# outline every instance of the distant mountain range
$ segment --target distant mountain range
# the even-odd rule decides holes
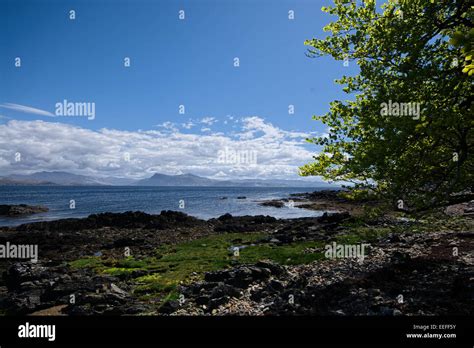
[[[171,175],[159,174],[155,174],[149,178],[138,180],[111,177],[99,178],[58,171],[49,172],[44,171],[26,175],[11,175],[4,177],[0,177],[0,186],[29,185],[80,186],[177,186],[208,187],[213,186],[228,187],[232,186],[237,187],[320,187],[325,186],[332,187],[336,186],[327,183],[321,182],[298,180],[247,179],[245,180],[218,180],[206,178],[191,174]]]
[[[61,185],[65,186],[84,185],[90,186],[93,185],[104,185],[104,183],[102,182],[87,176],[71,174],[71,173],[57,171],[53,172],[42,171],[31,174],[25,175],[11,175],[1,179],[18,184],[24,183],[31,184],[35,183],[38,185]]]

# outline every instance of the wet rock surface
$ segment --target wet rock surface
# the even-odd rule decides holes
[[[209,220],[210,223],[214,224],[214,232],[224,232],[228,233],[235,232],[253,232],[258,231],[267,230],[273,227],[278,221],[276,218],[268,216],[235,216],[235,217],[230,214],[225,214],[216,219]]]
[[[93,214],[86,218],[75,218],[25,224],[14,228],[19,231],[28,231],[32,230],[37,231],[78,231],[88,229],[97,229],[106,227],[113,228],[136,228],[164,230],[175,226],[184,227],[192,227],[204,222],[203,221],[180,212],[170,211],[163,211],[158,215],[152,215],[137,211],[136,212],[114,213],[109,213]]]
[[[282,201],[278,200],[275,200],[271,201],[267,201],[259,203],[260,205],[265,206],[269,206],[273,207],[280,208],[284,207],[285,203]]]
[[[362,214],[365,207],[371,207],[376,206],[381,202],[368,198],[364,199],[360,199],[356,202],[347,199],[340,195],[342,190],[321,190],[323,191],[318,191],[306,193],[296,193],[291,195],[291,200],[299,203],[294,206],[299,208],[322,211],[343,212],[348,212],[354,216]]]

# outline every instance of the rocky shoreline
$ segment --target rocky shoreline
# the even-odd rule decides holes
[[[237,217],[227,214],[215,219],[201,220],[179,212],[163,211],[158,216],[137,212],[95,214],[83,219],[68,219],[0,228],[0,244],[38,245],[40,259],[35,263],[26,260],[0,259],[0,313],[7,315],[382,315],[471,315],[474,311],[474,233],[472,216],[451,217],[442,212],[420,219],[389,215],[366,219],[354,213],[364,204],[340,201],[339,213],[328,213],[316,218],[281,219],[265,216],[249,216]],[[354,257],[327,257],[327,245],[335,244],[352,246],[367,245],[367,251],[362,260]],[[313,206],[330,205],[338,209],[334,194],[315,193],[295,198]]]
[[[375,200],[367,200],[361,201],[359,200],[357,204],[339,194],[345,190],[323,190],[307,193],[299,193],[291,194],[289,198],[268,200],[259,202],[260,205],[281,208],[285,207],[294,208],[306,209],[319,211],[338,212],[348,212],[354,215],[359,215],[363,213],[363,207],[377,206],[380,203]]]

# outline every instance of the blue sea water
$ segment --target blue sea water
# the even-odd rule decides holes
[[[9,226],[18,225],[23,223],[77,217],[85,217],[91,214],[105,212],[141,211],[152,214],[158,214],[163,210],[176,210],[203,219],[218,217],[226,213],[234,215],[267,215],[279,218],[290,218],[314,216],[320,216],[322,212],[290,207],[277,208],[260,206],[258,202],[263,200],[287,198],[293,193],[318,191],[318,188],[279,188],[257,187],[143,187],[79,186],[75,187],[57,186],[0,186],[0,204],[17,204],[42,205],[49,208],[49,212],[13,218],[0,217],[0,226]],[[70,200],[75,200],[75,209],[70,208]],[[180,201],[184,201],[184,208],[180,208]],[[238,199],[239,196],[245,196],[245,199]]]

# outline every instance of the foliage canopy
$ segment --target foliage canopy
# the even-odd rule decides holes
[[[321,9],[338,18],[323,29],[329,34],[324,38],[315,38],[304,42],[310,47],[307,54],[311,57],[329,55],[338,60],[348,59],[358,64],[359,74],[355,76],[343,76],[337,81],[350,96],[350,100],[331,102],[328,114],[313,117],[327,125],[331,131],[329,136],[309,139],[312,143],[322,146],[322,151],[314,157],[315,161],[300,168],[301,175],[319,175],[326,179],[350,181],[394,200],[404,200],[412,206],[420,207],[465,200],[470,195],[458,195],[471,189],[473,182],[474,164],[472,154],[473,149],[472,70],[472,47],[474,10],[467,0],[418,0],[404,1],[389,0],[377,7],[375,0],[335,0],[333,5]],[[386,105],[420,105],[420,116],[386,112]]]

